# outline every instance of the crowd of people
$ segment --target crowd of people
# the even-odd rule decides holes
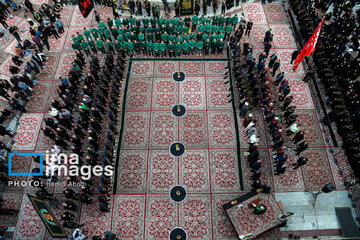
[[[264,34],[264,52],[255,60],[253,50],[247,41],[241,46],[240,41],[242,37],[249,36],[253,25],[252,21],[240,21],[237,15],[227,17],[223,15],[210,17],[197,17],[200,10],[200,1],[195,1],[195,15],[191,17],[179,18],[179,2],[175,4],[176,18],[160,17],[160,6],[150,4],[148,0],[143,3],[130,0],[129,5],[132,14],[143,15],[143,7],[150,18],[123,18],[107,19],[106,23],[100,19],[100,14],[94,13],[99,27],[86,28],[72,37],[72,46],[76,53],[76,57],[72,64],[68,76],[61,76],[59,80],[58,99],[52,99],[48,117],[44,119],[45,126],[42,130],[45,136],[55,141],[52,151],[55,155],[68,150],[80,156],[80,165],[103,166],[113,165],[115,138],[117,134],[117,116],[119,97],[124,77],[127,56],[142,55],[173,58],[190,55],[221,54],[228,43],[232,51],[232,70],[240,95],[240,113],[249,143],[247,157],[252,173],[253,188],[269,192],[269,188],[260,181],[262,162],[258,148],[259,136],[257,128],[258,120],[250,110],[260,106],[263,110],[263,116],[272,139],[275,169],[275,175],[283,174],[289,167],[288,158],[291,153],[285,143],[285,136],[291,136],[292,145],[297,145],[295,152],[297,161],[291,165],[293,171],[306,164],[308,160],[302,153],[309,147],[304,133],[297,121],[296,107],[292,103],[293,98],[288,80],[280,69],[280,61],[275,54],[270,55],[273,36],[271,29]],[[353,167],[357,169],[360,158],[360,144],[359,127],[355,124],[360,118],[360,85],[357,79],[359,75],[359,60],[358,19],[351,14],[352,3],[340,3],[333,1],[336,7],[333,16],[330,16],[331,24],[324,24],[324,30],[318,45],[319,50],[314,56],[319,75],[326,88],[329,102],[333,108],[331,115],[336,122],[344,141],[344,147]],[[4,79],[0,80],[0,95],[8,101],[10,108],[1,109],[0,124],[7,122],[17,112],[26,112],[26,103],[30,98],[37,83],[36,77],[45,66],[47,58],[44,53],[44,47],[50,50],[49,37],[58,38],[64,31],[58,10],[44,3],[37,12],[30,1],[26,0],[24,4],[33,17],[28,17],[32,39],[22,40],[18,26],[8,26],[6,22],[10,7],[17,10],[21,7],[12,2],[0,3],[0,22],[18,41],[9,71],[13,75],[9,81]],[[60,218],[65,228],[75,229],[73,238],[84,239],[87,232],[79,230],[85,225],[77,223],[75,213],[78,209],[78,203],[91,204],[97,200],[100,212],[109,212],[109,192],[112,186],[112,178],[101,175],[99,185],[95,177],[85,180],[75,177],[66,177],[66,183],[83,183],[78,189],[68,188],[62,192],[66,199],[61,205],[64,211]],[[302,33],[306,39],[319,22],[310,0],[306,1],[291,1],[302,27]],[[53,202],[57,199],[44,187],[48,181],[60,181],[56,176],[44,176],[31,178],[32,186],[39,186],[36,195],[40,198]],[[0,125],[0,135],[12,138],[16,133],[4,125]],[[7,164],[1,160],[1,168],[0,181],[7,182]],[[3,208],[0,203],[0,214],[14,214],[16,210]],[[11,151],[11,145],[0,141],[1,151]],[[317,7],[325,10],[330,6],[322,1],[315,1]],[[165,13],[169,13],[168,2],[163,0]],[[206,13],[209,2],[203,1],[203,11]],[[210,1],[216,13],[217,1]],[[225,8],[227,1],[223,1],[221,8]],[[39,163],[39,158],[34,157],[34,162]],[[31,171],[38,172],[39,168],[35,167]],[[93,236],[93,239],[101,239],[101,236]],[[299,52],[295,51],[293,61]],[[94,196],[94,192],[100,193]]]
[[[45,67],[46,62],[48,59],[44,52],[44,44],[49,50],[50,48],[48,40],[50,36],[58,37],[57,29],[60,25],[55,25],[56,21],[61,23],[59,14],[54,13],[60,11],[44,3],[36,12],[33,5],[29,0],[25,0],[24,5],[19,5],[14,1],[5,1],[5,3],[0,2],[0,22],[6,30],[1,31],[0,37],[10,37],[5,34],[7,30],[18,42],[12,55],[12,63],[8,69],[11,74],[10,79],[0,79],[0,95],[8,102],[9,106],[0,110],[0,135],[4,138],[0,143],[0,182],[7,184],[10,180],[8,177],[8,164],[7,153],[11,151],[12,145],[14,142],[13,138],[16,134],[16,127],[20,117],[26,111],[26,104],[30,99],[38,82],[37,78],[40,73]],[[15,13],[20,11],[23,8],[37,20],[36,24],[31,17],[26,18],[29,24],[29,28],[32,38],[30,39],[21,39],[21,32],[26,30],[19,29],[17,25],[9,26],[7,22],[8,18],[13,18]],[[18,212],[18,210],[4,207],[0,202],[0,215],[11,215]],[[12,126],[8,125],[14,121],[17,123]],[[1,202],[6,201],[1,198]]]
[[[11,138],[16,134],[15,129],[11,129],[8,124],[14,116],[18,120],[22,113],[26,112],[26,104],[30,99],[37,84],[38,84],[37,77],[41,71],[45,68],[45,63],[48,59],[45,55],[43,45],[49,47],[48,38],[53,35],[53,31],[55,18],[59,19],[59,15],[54,13],[52,9],[49,5],[44,4],[40,7],[38,12],[35,11],[32,5],[29,1],[25,1],[25,5],[29,11],[35,15],[44,16],[35,23],[28,17],[29,26],[32,39],[21,39],[20,30],[17,26],[11,26],[3,25],[8,27],[9,32],[13,35],[18,42],[11,59],[12,63],[9,67],[9,71],[12,75],[9,80],[5,79],[0,79],[0,95],[8,102],[9,106],[1,110],[0,123],[0,135],[9,135],[0,144],[3,158],[1,164],[1,180],[6,183],[9,179],[6,177],[7,171],[7,161],[5,153],[11,151],[11,146],[14,142]],[[10,11],[8,10],[9,6],[0,5],[0,13],[4,15],[1,16],[6,19]]]
[[[90,29],[84,28],[83,34],[78,32],[76,36],[72,36],[72,46],[74,50],[83,50],[88,55],[99,52],[103,54],[107,51],[130,55],[140,55],[140,54],[158,57],[177,57],[191,55],[214,54],[218,54],[222,53],[224,49],[239,21],[237,14],[231,17],[220,16],[208,17],[188,16],[183,19],[177,18],[162,17],[149,19],[145,17],[142,19],[132,17],[121,20],[120,18],[112,19],[108,18],[106,23],[99,18],[95,18],[99,25]],[[243,32],[246,26],[243,22],[241,26]],[[252,21],[247,26],[251,31]]]
[[[301,33],[304,39],[308,39],[311,33],[307,29],[315,29],[322,19],[319,13],[324,13],[325,21],[323,25],[314,56],[317,74],[325,88],[327,103],[331,106],[332,110],[329,114],[330,121],[336,121],[337,131],[341,135],[343,143],[342,146],[354,171],[356,177],[360,178],[360,137],[359,133],[360,129],[358,122],[360,121],[360,83],[359,78],[360,74],[359,36],[360,32],[359,23],[359,17],[360,11],[358,7],[360,3],[359,1],[300,1],[292,0],[290,1],[301,27]],[[333,10],[329,11],[332,5]]]
[[[55,142],[55,146],[59,149],[56,154],[69,149],[80,157],[80,166],[84,165],[91,166],[106,166],[114,164],[113,157],[115,142],[115,137],[117,133],[117,111],[120,99],[121,83],[124,77],[126,61],[125,56],[120,54],[115,56],[109,52],[103,59],[104,64],[95,54],[91,56],[87,65],[84,55],[81,51],[77,50],[75,59],[71,67],[68,77],[60,77],[58,95],[60,99],[51,101],[50,117],[44,120],[46,126],[42,129],[44,134]],[[97,177],[90,178],[89,180],[82,180],[76,177],[67,177],[67,183],[73,185],[82,182],[82,186],[78,188],[78,193],[71,189],[64,190],[64,195],[68,199],[63,206],[66,211],[62,216],[62,220],[64,220],[64,227],[71,228],[75,228],[82,227],[74,223],[74,215],[67,210],[77,211],[77,205],[71,200],[80,200],[82,203],[89,204],[93,203],[93,192],[96,188],[101,195],[97,197],[100,212],[109,212],[110,191],[112,182],[111,177],[107,177],[103,175],[100,177],[101,185],[95,184]],[[84,74],[88,64],[90,73]],[[46,195],[48,194],[41,188],[40,193]],[[106,139],[102,139],[102,135],[106,135]]]
[[[260,189],[268,189],[268,187],[261,182],[261,172],[262,160],[258,149],[259,135],[257,128],[258,120],[250,110],[259,106],[263,109],[263,116],[272,138],[273,148],[273,155],[275,167],[275,175],[283,174],[288,167],[288,158],[290,153],[285,143],[285,136],[292,136],[293,145],[298,144],[294,155],[298,156],[308,148],[308,144],[304,139],[304,133],[297,122],[296,106],[291,105],[293,98],[288,80],[283,72],[278,72],[280,68],[280,61],[275,54],[269,55],[271,47],[273,35],[270,28],[265,34],[264,39],[264,51],[259,56],[257,63],[253,55],[253,50],[246,40],[241,48],[240,42],[242,35],[235,32],[234,37],[230,42],[232,51],[234,79],[240,95],[239,108],[239,115],[243,120],[243,124],[249,143],[249,148],[246,154],[252,172],[253,188],[257,190]],[[293,165],[293,170],[305,165],[308,159],[301,155]]]

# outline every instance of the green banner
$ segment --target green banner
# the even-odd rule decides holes
[[[192,15],[194,14],[194,0],[180,0],[180,12],[181,16]]]
[[[53,214],[45,201],[36,197],[35,197],[28,194],[27,195],[29,198],[35,209],[39,215],[42,221],[53,238],[67,238],[67,236],[63,230],[59,223],[55,218]]]

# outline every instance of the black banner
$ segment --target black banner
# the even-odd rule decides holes
[[[55,218],[53,214],[45,201],[36,197],[35,197],[28,194],[27,195],[29,198],[35,209],[39,215],[42,221],[53,238],[67,238],[67,236],[63,230],[59,223]]]
[[[180,12],[181,16],[192,15],[194,14],[194,0],[180,0]]]
[[[84,17],[85,18],[89,15],[94,7],[94,0],[79,0],[79,7],[80,11]]]

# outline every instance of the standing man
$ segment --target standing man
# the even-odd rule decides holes
[[[253,23],[251,19],[250,20],[247,24],[246,29],[246,33],[244,34],[249,36],[250,34],[250,32],[253,26]]]
[[[128,3],[130,10],[131,15],[134,15],[135,13],[135,2],[132,0],[130,0]]]
[[[151,15],[151,5],[149,1],[147,0],[145,0],[144,5],[144,7],[147,13],[148,17],[152,16]]]

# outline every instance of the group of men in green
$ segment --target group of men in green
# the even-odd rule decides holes
[[[204,53],[205,55],[222,53],[226,43],[229,39],[239,20],[236,14],[233,16],[225,17],[225,15],[209,17],[188,16],[184,18],[174,18],[170,19],[161,17],[148,19],[149,18],[138,19],[133,17],[121,19],[117,17],[113,19],[108,18],[107,23],[100,21],[98,27],[93,27],[90,29],[84,28],[83,33],[77,32],[77,36],[72,36],[72,48],[75,50],[83,50],[88,56],[92,52],[96,54],[99,50],[103,55],[107,51],[113,54],[118,53],[131,55],[140,54],[149,55],[157,57],[167,57],[165,56],[173,57],[191,54],[191,55]]]

